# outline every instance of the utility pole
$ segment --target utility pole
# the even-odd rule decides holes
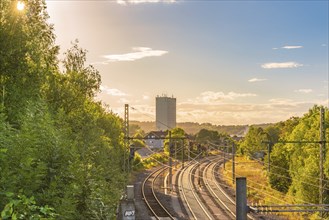
[[[169,131],[169,184],[168,184],[170,189],[170,193],[172,190],[172,142],[171,135],[171,131]]]
[[[196,161],[198,162],[198,185],[201,186],[201,173],[200,162]],[[198,148],[198,152],[200,156],[202,150],[201,147],[201,146],[199,143]]]
[[[176,169],[177,161],[177,140],[175,140],[175,145],[174,143],[175,149],[175,167]]]
[[[129,105],[127,104],[125,104],[124,119],[124,165],[123,169],[125,173],[126,170],[126,150],[129,149]],[[129,172],[129,158],[128,161],[128,167],[127,172]]]
[[[188,145],[188,156],[187,161],[190,161],[190,156],[191,146],[192,142],[189,142]]]
[[[325,130],[326,132],[325,123],[325,111],[323,107],[320,110],[320,162],[320,184],[319,199],[319,203],[323,205],[326,200],[326,194],[327,194],[325,177],[324,172],[324,166],[323,166],[326,159],[326,145]],[[323,214],[323,212],[321,212],[321,217]]]
[[[185,154],[184,149],[184,141],[183,139],[182,150],[182,168],[184,168],[184,152]]]
[[[223,150],[223,154],[224,160],[223,167],[225,171],[226,156],[226,144],[224,149]]]
[[[272,143],[269,141],[268,144],[268,173],[270,173],[270,160],[271,146]]]
[[[233,142],[232,145],[232,156],[233,154],[232,161],[232,179],[234,185],[235,183],[235,146]]]

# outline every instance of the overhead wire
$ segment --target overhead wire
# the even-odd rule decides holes
[[[257,182],[250,180],[247,181],[250,182],[251,182],[259,186],[265,187],[266,188],[270,188],[270,187],[263,184],[261,184]],[[290,195],[286,194],[285,196],[287,197],[287,196],[295,200],[296,199],[297,199],[299,198],[296,198]],[[232,178],[227,176],[226,178],[232,181],[233,180]],[[301,201],[302,202],[307,203],[309,203],[303,200],[299,199]],[[228,170],[227,171],[227,172],[232,173],[232,171]],[[242,175],[237,174],[234,175],[242,177],[240,176]],[[235,164],[238,164],[238,162],[235,162]],[[214,150],[218,150],[219,151],[218,149],[214,149]]]
[[[293,173],[297,173],[298,175],[298,172],[296,171],[292,171],[288,169],[281,167],[271,164],[270,166],[273,167],[278,168],[282,170],[287,171],[288,173],[292,172]],[[324,182],[329,183],[329,180],[323,179],[322,178],[318,177],[311,176],[307,175],[304,176],[307,177],[311,179],[315,179],[319,180],[322,179]],[[317,185],[312,184],[304,181],[302,181],[303,183],[314,186],[315,187],[319,188],[319,186]],[[264,163],[264,162],[256,158],[254,158],[252,159],[260,163]],[[215,146],[222,147],[219,145],[215,145],[217,144],[211,143],[209,140],[209,143]],[[275,175],[281,175],[276,173],[275,173],[272,171],[268,172],[271,173]],[[294,180],[290,177],[284,177],[291,180]],[[325,188],[328,190],[329,190],[329,188]]]

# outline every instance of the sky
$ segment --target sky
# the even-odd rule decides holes
[[[86,64],[93,65],[100,73],[102,78],[101,91],[96,97],[107,105],[110,110],[122,117],[124,112],[124,104],[130,104],[129,119],[141,121],[155,121],[155,97],[165,95],[177,98],[177,122],[187,122],[210,123],[220,125],[234,125],[268,123],[273,123],[286,120],[293,116],[303,116],[314,104],[329,106],[328,92],[328,31],[328,21],[329,1],[240,1],[154,0],[97,0],[91,1],[47,0],[47,10],[50,16],[49,23],[55,24],[56,44],[60,45],[63,54],[75,39],[79,39],[79,45],[88,51]]]

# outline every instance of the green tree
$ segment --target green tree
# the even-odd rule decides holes
[[[219,134],[218,132],[213,130],[201,129],[196,135],[196,141],[202,143],[208,143],[208,141],[212,142],[216,142],[216,143],[218,142],[220,137],[219,138]]]
[[[86,51],[78,47],[77,41],[67,52],[63,63],[64,71],[60,72],[56,56],[59,48],[54,45],[54,36],[52,26],[47,23],[46,3],[42,0],[24,0],[26,7],[22,14],[15,10],[15,1],[3,0],[0,3],[0,69],[1,79],[0,134],[0,195],[7,195],[0,198],[0,207],[2,218],[15,218],[22,215],[20,211],[25,213],[22,218],[42,219],[57,217],[61,219],[113,219],[117,203],[122,193],[123,184],[127,177],[122,171],[123,140],[122,121],[117,115],[106,111],[102,103],[94,101],[94,96],[99,90],[101,80],[98,71],[91,66],[86,66]]]
[[[271,152],[271,172],[267,175],[269,175],[269,182],[272,187],[273,188],[285,193],[287,193],[292,181],[289,171],[290,160],[291,154],[287,147],[288,146],[281,143],[275,143],[279,140],[287,140],[288,137],[295,128],[295,127],[299,122],[299,118],[293,117],[283,122],[280,122],[274,125],[274,129],[270,128],[275,132],[268,132],[269,134],[274,133],[269,139],[274,145]],[[278,133],[279,130],[279,136]]]
[[[275,145],[271,154],[272,162],[271,172],[269,176],[270,183],[272,187],[287,193],[295,198],[292,202],[303,203],[319,203],[319,143],[279,143]],[[314,106],[302,118],[292,118],[284,122],[281,122],[276,125],[281,129],[280,140],[291,141],[319,141],[320,135],[320,106]],[[326,107],[326,118],[325,125],[329,126],[328,111]],[[328,163],[325,164],[326,175],[328,175]],[[326,133],[328,134],[329,129],[327,128]]]
[[[171,134],[172,151],[173,155],[172,156],[176,155],[177,157],[181,159],[183,155],[183,148],[185,148],[186,144],[187,144],[185,139],[186,137],[186,135],[185,131],[181,128],[175,128],[170,130]],[[164,151],[168,156],[169,154],[169,147],[169,132],[164,142]],[[185,151],[185,157],[186,159],[186,154],[187,152]],[[176,148],[176,152],[175,150]]]
[[[62,109],[65,113],[69,114],[73,111],[84,105],[85,100],[92,100],[95,95],[99,90],[101,79],[98,71],[91,65],[85,66],[86,59],[86,55],[87,51],[82,49],[78,45],[77,39],[73,44],[71,48],[65,53],[65,57],[63,61],[64,69],[64,73],[56,73],[52,80],[49,84],[46,91],[47,101],[48,99],[55,111]]]
[[[28,104],[29,100],[33,100],[38,99],[44,86],[46,85],[54,70],[57,69],[57,61],[58,47],[54,45],[55,39],[53,32],[53,27],[47,23],[48,15],[46,11],[46,3],[42,0],[25,0],[25,9],[21,11],[16,10],[16,1],[6,0],[1,0],[0,17],[1,20],[0,25],[0,65],[1,95],[0,100],[9,121],[19,127],[19,117],[23,114]]]
[[[144,135],[141,133],[138,132],[134,134],[133,138],[135,138],[137,139],[133,139],[131,142],[132,145],[137,149],[143,148],[147,146],[146,145],[144,141],[143,142]]]
[[[250,157],[254,157],[256,153],[260,152],[264,152],[266,149],[266,145],[261,141],[267,140],[267,136],[263,129],[260,127],[251,126],[243,141],[240,144],[240,151],[241,151],[246,155]]]
[[[302,144],[287,144],[286,148],[287,148],[291,156],[290,155],[289,171],[292,178],[292,183],[289,189],[289,194],[293,195],[299,199],[312,203],[319,203],[319,190],[318,186],[319,182],[319,144]],[[320,138],[320,106],[314,106],[309,112],[302,117],[298,124],[287,138],[289,140],[297,140],[318,141]],[[327,117],[326,122],[327,126],[329,121]],[[328,117],[328,111],[326,108],[326,114]]]
[[[271,155],[271,172],[267,175],[269,175],[269,182],[271,186],[271,187],[282,192],[287,193],[292,181],[291,182],[291,177],[289,171],[290,154],[284,146],[283,144],[275,144],[272,150]]]

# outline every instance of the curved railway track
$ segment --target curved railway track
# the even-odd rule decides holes
[[[216,181],[211,175],[209,168],[211,166],[213,167],[215,163],[207,159],[203,160],[195,163],[181,171],[179,178],[180,186],[180,191],[181,197],[186,205],[186,209],[188,209],[189,217],[191,219],[234,219],[233,215],[228,211],[226,209],[224,205],[226,201],[221,203],[219,201],[223,199],[221,197],[215,198],[211,191],[210,186],[215,186],[214,182]],[[216,189],[211,189],[214,191]]]
[[[218,205],[216,206],[220,207],[225,214],[225,216],[229,219],[234,219],[236,218],[235,211],[236,213],[235,207],[235,203],[233,199],[229,196],[228,195],[220,185],[216,179],[217,175],[216,169],[222,161],[218,161],[220,162],[216,162],[208,163],[205,167],[203,171],[203,178],[204,184],[207,189],[208,192],[213,199],[213,201]]]
[[[179,171],[177,177],[180,199],[182,200],[186,210],[188,219],[209,219],[220,220],[235,219],[236,217],[235,199],[231,198],[225,191],[220,180],[219,171],[219,166],[222,164],[223,160],[217,156],[215,157],[209,157],[199,161],[193,161]],[[161,167],[150,174],[144,181],[142,185],[142,195],[145,202],[151,212],[151,215],[158,219],[176,219],[161,202],[156,195],[155,182],[158,177],[166,171],[167,167]],[[248,214],[248,219],[255,219],[255,218]]]
[[[187,210],[189,219],[208,219],[208,217],[204,210],[205,210],[205,208],[196,195],[195,190],[191,182],[192,174],[193,169],[199,164],[197,162],[193,163],[193,164],[182,169],[179,175],[179,180],[180,196],[183,201],[184,206],[185,204],[185,209]]]
[[[225,190],[222,186],[224,184],[220,184],[221,180],[220,182],[219,168],[221,164],[220,160],[219,162],[213,164],[209,166],[211,171],[212,177],[211,177],[213,181],[210,182],[209,186],[212,185],[216,185],[211,188],[216,190],[212,191],[215,198],[216,198],[220,197],[219,201],[222,203],[225,208],[225,209],[235,220],[236,216],[236,210],[235,199],[229,196]],[[257,219],[258,218],[254,216],[251,214],[247,214],[247,218],[253,220]]]
[[[170,213],[161,203],[157,197],[154,189],[154,185],[155,181],[159,176],[161,174],[168,168],[165,167],[160,167],[162,168],[158,169],[150,174],[144,181],[142,185],[142,195],[145,202],[151,212],[156,219],[175,219]]]
[[[211,159],[207,158],[200,161],[196,161],[190,165],[181,170],[179,177],[180,196],[184,203],[190,219],[219,219],[217,220],[236,219],[236,214],[235,199],[230,197],[226,192],[219,180],[219,167],[223,161],[220,157],[212,157]],[[254,219],[252,216],[248,215],[248,218]]]

